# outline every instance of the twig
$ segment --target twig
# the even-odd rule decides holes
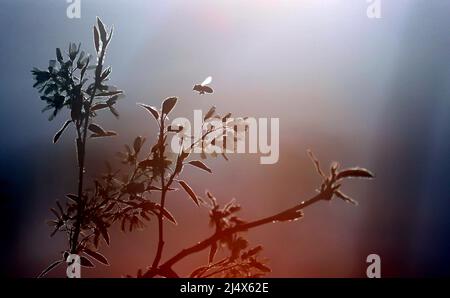
[[[181,251],[161,265],[159,268],[153,267],[143,274],[143,277],[153,277],[159,274],[160,271],[168,271],[173,265],[190,255],[201,251],[227,236],[240,232],[246,231],[269,223],[280,221],[287,214],[299,211],[309,206],[322,200],[330,200],[333,193],[332,188],[326,188],[326,190],[307,200],[291,208],[285,210],[275,215],[267,217],[254,221],[229,228],[216,233],[204,240],[186,249],[181,250]]]

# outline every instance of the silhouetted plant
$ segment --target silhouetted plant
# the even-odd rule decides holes
[[[108,34],[102,20],[98,19],[94,29],[94,42],[97,60],[91,67],[91,57],[80,50],[80,45],[70,44],[66,61],[60,49],[56,50],[57,60],[51,60],[47,70],[34,69],[35,86],[42,94],[41,99],[47,102],[46,110],[53,109],[50,120],[65,106],[71,111],[71,117],[55,135],[53,140],[55,144],[69,124],[75,127],[78,165],[78,194],[67,194],[65,204],[56,201],[57,208],[50,208],[56,218],[48,223],[54,228],[51,235],[60,232],[67,233],[68,242],[61,258],[53,263],[40,274],[41,277],[66,260],[69,254],[80,254],[82,267],[94,267],[92,259],[107,265],[109,261],[99,251],[99,243],[101,239],[109,245],[110,241],[109,231],[116,222],[124,232],[145,228],[145,222],[155,217],[157,221],[158,242],[152,264],[144,270],[138,269],[137,277],[178,277],[172,266],[192,254],[210,248],[208,262],[194,270],[189,277],[259,277],[271,271],[259,255],[263,246],[250,246],[244,234],[250,229],[270,223],[297,220],[303,216],[303,209],[317,202],[335,197],[351,203],[356,202],[340,191],[341,183],[348,178],[373,178],[372,174],[366,169],[356,168],[345,169],[340,171],[336,163],[332,164],[328,176],[323,172],[317,159],[309,152],[318,173],[323,179],[317,195],[279,213],[254,221],[246,221],[237,216],[240,206],[233,200],[224,206],[208,191],[205,197],[198,196],[186,180],[180,179],[186,166],[191,166],[212,174],[212,170],[202,161],[192,157],[200,149],[202,159],[206,159],[206,149],[218,140],[237,139],[245,129],[245,118],[231,119],[231,114],[219,115],[214,106],[205,114],[202,124],[202,134],[197,139],[185,132],[185,127],[168,125],[168,116],[176,106],[178,97],[166,98],[159,109],[144,104],[140,104],[156,122],[159,129],[157,138],[148,152],[144,152],[145,137],[138,136],[119,155],[127,170],[113,170],[108,162],[106,173],[93,181],[93,187],[87,188],[84,183],[86,147],[88,130],[92,132],[90,138],[114,136],[115,132],[106,130],[93,122],[97,112],[106,109],[119,116],[114,106],[123,92],[106,84],[112,68],[103,66],[106,50],[112,36],[112,29]],[[195,205],[209,208],[210,225],[215,229],[212,235],[190,247],[184,249],[165,261],[161,262],[165,245],[164,232],[165,219],[176,225],[176,219],[166,207],[167,194],[175,190],[174,183],[182,188]],[[178,133],[180,149],[178,153],[167,150],[169,136]],[[228,250],[229,255],[219,261],[215,260],[216,253],[221,246]],[[208,136],[214,133],[212,141]],[[228,159],[223,153],[223,158]]]
[[[32,71],[35,81],[34,87],[38,88],[42,98],[47,104],[43,111],[54,109],[49,119],[53,119],[59,111],[66,107],[70,110],[70,117],[56,134],[53,139],[54,144],[58,141],[64,131],[71,125],[75,127],[76,135],[76,146],[78,166],[78,189],[76,194],[67,194],[69,200],[64,207],[57,201],[57,209],[50,209],[55,214],[56,219],[48,223],[54,227],[53,235],[58,231],[62,231],[68,234],[68,248],[63,254],[64,258],[54,263],[53,267],[64,261],[69,253],[78,254],[85,253],[106,264],[106,258],[94,251],[90,250],[87,244],[92,238],[97,242],[100,234],[108,244],[109,242],[108,228],[111,220],[109,213],[105,213],[100,208],[110,200],[106,198],[105,202],[95,200],[102,195],[97,187],[95,193],[99,196],[90,196],[84,188],[85,158],[88,132],[92,131],[91,138],[117,135],[114,131],[107,131],[97,124],[92,122],[99,110],[108,109],[118,118],[118,114],[114,106],[122,93],[116,87],[106,85],[111,71],[110,67],[104,69],[104,62],[105,54],[113,33],[112,28],[108,33],[103,23],[97,18],[97,26],[94,26],[94,42],[96,54],[96,62],[91,67],[91,56],[80,50],[81,46],[70,42],[68,51],[65,56],[60,49],[56,48],[56,60],[50,60],[48,70],[40,70],[35,67]],[[92,262],[82,255],[81,261],[84,266],[93,266]],[[92,77],[88,75],[93,72]]]

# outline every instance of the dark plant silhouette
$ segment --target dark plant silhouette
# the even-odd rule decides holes
[[[35,81],[34,87],[38,88],[42,98],[47,104],[43,111],[54,109],[49,119],[53,119],[59,111],[65,107],[69,108],[71,117],[54,136],[53,142],[56,143],[64,131],[71,125],[75,127],[76,133],[76,146],[78,165],[78,185],[77,194],[67,194],[68,201],[65,208],[57,201],[57,209],[51,209],[57,219],[48,223],[54,227],[53,236],[58,230],[67,233],[69,242],[63,258],[53,263],[53,267],[64,261],[69,253],[76,254],[85,253],[106,264],[106,258],[88,248],[88,241],[98,242],[100,234],[109,245],[109,237],[107,229],[110,223],[109,215],[103,213],[101,209],[109,200],[102,202],[96,200],[98,197],[84,190],[85,159],[88,132],[92,131],[91,138],[117,135],[112,131],[107,131],[97,124],[92,122],[99,110],[108,109],[118,118],[118,114],[114,106],[122,92],[114,87],[106,84],[111,71],[110,67],[104,69],[104,60],[107,48],[112,37],[113,29],[107,32],[103,23],[97,18],[97,26],[94,26],[94,42],[96,53],[96,63],[91,66],[91,56],[80,50],[81,45],[70,43],[68,51],[65,56],[60,49],[56,48],[56,60],[50,60],[48,70],[40,70],[36,68],[32,70]],[[94,266],[90,260],[82,255],[81,261],[84,266]],[[98,195],[98,187],[93,193]]]
[[[262,246],[250,246],[244,234],[250,229],[270,223],[296,220],[302,217],[303,209],[317,202],[336,197],[351,203],[356,202],[340,191],[341,183],[348,178],[373,178],[372,174],[366,169],[354,168],[339,170],[338,165],[332,163],[328,176],[323,172],[317,159],[309,152],[318,173],[323,179],[317,195],[279,213],[253,221],[246,221],[236,215],[241,208],[234,200],[223,206],[219,204],[217,199],[208,191],[204,197],[199,196],[182,177],[188,166],[212,173],[211,169],[202,161],[194,158],[194,150],[201,149],[201,159],[205,159],[208,147],[218,140],[236,140],[245,130],[245,118],[231,119],[231,114],[220,115],[213,106],[204,116],[202,125],[203,133],[198,139],[187,134],[183,126],[168,125],[168,116],[176,106],[178,97],[170,97],[164,100],[160,108],[139,104],[157,124],[159,129],[158,136],[148,153],[143,149],[146,138],[139,136],[119,154],[126,169],[115,170],[107,163],[107,172],[94,180],[91,188],[84,184],[86,147],[89,138],[107,137],[116,135],[115,131],[108,131],[93,122],[98,111],[107,109],[118,118],[115,104],[123,92],[106,84],[112,68],[104,68],[104,57],[112,36],[112,30],[108,31],[99,18],[94,29],[94,42],[96,53],[96,62],[91,64],[91,57],[80,50],[80,46],[70,43],[66,60],[60,49],[56,50],[56,60],[51,60],[47,70],[33,69],[35,86],[42,94],[41,99],[47,102],[46,110],[53,109],[50,120],[65,106],[70,110],[71,117],[54,136],[55,144],[67,127],[74,126],[76,133],[76,148],[79,168],[77,194],[66,194],[65,203],[56,202],[57,208],[50,208],[56,218],[48,223],[53,227],[52,236],[58,232],[67,233],[68,244],[61,258],[53,263],[40,274],[41,277],[66,260],[69,254],[80,254],[82,266],[93,267],[92,258],[105,265],[109,262],[99,251],[100,240],[110,245],[109,230],[117,223],[124,232],[145,228],[145,222],[155,218],[158,226],[158,240],[153,261],[145,270],[138,270],[137,277],[179,277],[172,267],[179,261],[195,253],[210,248],[208,263],[193,270],[189,277],[259,277],[271,271],[260,256]],[[176,225],[176,219],[166,207],[166,202],[170,193],[175,190],[175,186],[182,188],[196,206],[203,206],[209,209],[210,224],[214,229],[212,235],[190,247],[185,248],[173,256],[162,262],[165,243],[164,230],[165,220]],[[178,134],[180,149],[178,153],[168,149],[168,141],[173,134]],[[221,246],[229,251],[228,257],[217,261],[214,256]],[[209,136],[214,133],[212,141]],[[223,153],[223,158],[229,158]]]

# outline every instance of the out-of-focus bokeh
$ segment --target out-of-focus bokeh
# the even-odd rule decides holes
[[[234,197],[243,205],[242,217],[253,219],[279,211],[313,195],[320,181],[305,152],[310,147],[325,165],[335,160],[346,166],[360,165],[372,169],[378,177],[373,182],[357,181],[347,184],[346,191],[360,201],[358,208],[337,200],[312,206],[301,221],[269,225],[249,232],[252,244],[262,244],[274,277],[332,277],[365,276],[366,256],[372,253],[381,255],[382,276],[448,276],[450,272],[450,157],[450,1],[381,0],[381,19],[369,19],[366,13],[368,3],[364,0],[217,0],[211,1],[81,0],[81,19],[70,19],[66,17],[67,2],[62,0],[5,0],[0,3],[0,116],[1,271],[4,276],[34,277],[65,249],[62,237],[49,238],[50,231],[45,222],[54,201],[75,190],[76,168],[73,133],[65,134],[56,146],[51,143],[52,136],[66,119],[63,113],[50,123],[40,111],[44,106],[32,84],[31,68],[35,66],[45,68],[49,59],[54,59],[56,47],[67,48],[69,42],[81,42],[83,47],[93,53],[91,29],[97,15],[108,25],[114,24],[115,34],[106,59],[113,71],[112,79],[128,96],[118,104],[121,115],[119,120],[106,113],[100,116],[102,125],[119,133],[118,138],[92,141],[88,146],[88,178],[102,173],[104,159],[116,159],[113,154],[140,134],[154,141],[156,128],[147,114],[136,106],[136,101],[158,106],[165,97],[176,95],[181,98],[175,115],[192,117],[193,109],[208,109],[211,104],[221,111],[243,116],[280,118],[280,159],[276,165],[260,165],[258,155],[232,155],[228,162],[219,159],[210,162],[214,176],[192,170],[184,173],[196,191],[210,190],[224,203]],[[111,247],[104,250],[112,266],[83,271],[84,276],[118,276],[132,274],[150,264],[156,245],[155,226],[151,223],[144,231],[127,234],[113,232]],[[198,209],[180,192],[169,197],[168,205],[179,221],[178,227],[169,226],[164,259],[209,234],[207,209]],[[201,82],[208,75],[213,76],[214,95],[200,96],[192,92],[192,84]],[[206,251],[184,261],[176,268],[184,274],[207,259]],[[51,276],[62,276],[62,269]]]

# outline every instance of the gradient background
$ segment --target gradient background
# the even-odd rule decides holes
[[[243,206],[242,217],[250,219],[269,215],[313,195],[319,180],[306,155],[307,148],[312,148],[324,164],[336,160],[345,166],[361,165],[372,169],[378,177],[374,182],[358,181],[348,183],[344,189],[360,201],[357,209],[338,200],[312,206],[301,221],[266,226],[248,233],[253,244],[263,244],[274,277],[334,277],[365,276],[367,254],[375,253],[381,255],[383,276],[450,276],[450,74],[450,0],[382,0],[382,20],[367,19],[365,0],[240,0],[206,1],[82,0],[82,19],[67,19],[65,0],[0,0],[0,115],[1,251],[0,262],[2,276],[35,277],[47,264],[57,258],[64,245],[63,237],[49,238],[49,229],[45,224],[54,201],[75,190],[76,166],[72,133],[65,134],[57,145],[51,145],[51,138],[66,118],[61,114],[51,123],[40,111],[44,106],[33,87],[30,71],[33,66],[45,68],[49,59],[54,59],[55,47],[67,48],[68,42],[80,42],[92,54],[91,29],[97,14],[108,25],[114,24],[116,30],[106,61],[113,67],[112,82],[127,92],[127,97],[117,105],[122,115],[118,121],[105,112],[98,118],[104,127],[118,131],[120,137],[93,141],[88,146],[88,178],[100,174],[104,159],[113,159],[114,153],[139,134],[154,140],[156,128],[146,113],[135,106],[136,101],[158,106],[163,97],[176,95],[181,98],[175,115],[192,117],[192,110],[216,105],[218,110],[244,116],[280,118],[280,161],[274,165],[260,165],[257,155],[234,155],[228,163],[222,160],[209,162],[215,174],[209,175],[193,170],[187,176],[197,193],[210,189],[223,203],[235,196]],[[104,250],[112,266],[83,271],[83,276],[120,276],[145,267],[151,262],[155,245],[155,226],[151,223],[146,230],[129,234],[113,232],[111,247]],[[168,226],[168,239],[163,259],[209,234],[207,210],[196,208],[181,192],[169,197],[168,206],[178,218],[179,227]],[[199,97],[191,91],[192,85],[209,75],[213,76],[214,95]],[[206,251],[180,262],[176,269],[183,274],[207,259]],[[50,276],[63,276],[62,268]]]

